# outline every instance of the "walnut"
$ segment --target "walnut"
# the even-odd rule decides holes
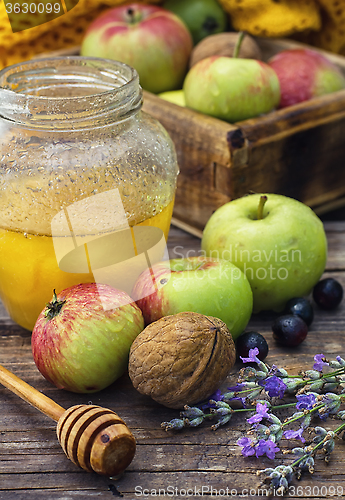
[[[151,396],[154,400],[170,408],[182,408],[186,405],[193,405],[208,398],[220,385],[225,379],[235,362],[236,355],[235,346],[231,335],[225,323],[219,319],[192,312],[183,312],[173,315],[164,317],[148,325],[136,338],[131,347],[129,358],[129,375],[134,386],[140,393]]]

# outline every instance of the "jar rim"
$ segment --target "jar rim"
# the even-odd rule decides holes
[[[79,56],[60,56],[34,59],[9,66],[0,71],[0,116],[15,122],[26,123],[47,124],[59,126],[58,123],[64,123],[61,128],[65,128],[65,123],[79,122],[78,127],[83,120],[89,122],[91,117],[97,117],[97,121],[118,119],[129,116],[141,108],[142,98],[142,90],[139,84],[139,76],[135,69],[124,63],[113,60],[93,57]]]
[[[130,66],[122,62],[114,60],[95,57],[81,56],[74,55],[72,56],[59,56],[39,58],[20,62],[4,68],[0,71],[0,90],[9,90],[18,94],[15,89],[10,89],[2,86],[1,83],[2,78],[17,74],[27,74],[30,69],[28,68],[35,68],[35,73],[38,74],[38,70],[42,70],[46,68],[46,64],[54,65],[54,63],[67,63],[71,68],[81,66],[82,63],[92,69],[91,63],[95,67],[103,65],[106,65],[110,67],[117,67],[128,73],[127,81],[120,86],[123,87],[137,81],[139,78],[137,71]],[[60,99],[60,96],[33,96],[45,99]],[[114,92],[121,87],[118,86],[100,93]],[[63,96],[63,99],[73,99],[77,96]],[[100,94],[99,92],[92,94],[88,94],[89,97]],[[16,71],[20,68],[24,68],[20,72]],[[76,62],[80,64],[77,65],[71,65]],[[29,95],[26,92],[25,95]]]

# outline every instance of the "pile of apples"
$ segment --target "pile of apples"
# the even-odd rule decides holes
[[[226,30],[228,25],[227,15],[215,0],[167,0],[161,6],[133,3],[112,8],[95,19],[85,34],[81,47],[81,55],[119,60],[134,67],[138,71],[141,87],[175,103],[230,122],[235,122],[254,117],[322,95],[345,88],[345,77],[337,66],[321,53],[311,48],[284,50],[265,62],[253,57],[239,57],[239,42],[232,54],[211,53],[192,66],[191,61],[200,44]],[[237,34],[227,33],[231,37]]]
[[[138,276],[130,295],[105,284],[82,284],[60,291],[41,313],[32,332],[32,350],[35,363],[42,374],[58,387],[77,392],[96,392],[110,385],[126,371],[131,344],[146,326],[164,317],[188,311],[218,318],[223,321],[236,341],[244,331],[253,313],[269,310],[282,312],[290,299],[309,295],[324,272],[327,258],[327,240],[322,222],[308,206],[296,200],[270,193],[249,195],[229,202],[214,212],[204,230],[200,250],[186,256],[157,263]]]

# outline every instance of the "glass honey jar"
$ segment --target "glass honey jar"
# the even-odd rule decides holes
[[[0,297],[13,320],[26,329],[32,329],[39,314],[53,294],[75,284],[85,282],[103,282],[130,292],[135,279],[144,268],[167,255],[166,244],[172,215],[178,168],[174,146],[166,131],[158,121],[142,111],[142,92],[136,71],[127,65],[114,61],[76,56],[32,60],[8,67],[0,72]]]

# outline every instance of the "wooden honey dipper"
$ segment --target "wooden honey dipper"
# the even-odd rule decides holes
[[[114,412],[108,409],[93,405],[76,405],[66,410],[46,396],[0,365],[0,382],[6,387],[21,398],[57,422],[57,435],[60,443],[65,453],[70,460],[85,470],[108,476],[116,476],[122,473],[131,462],[134,456],[136,447],[135,438],[123,420]]]

